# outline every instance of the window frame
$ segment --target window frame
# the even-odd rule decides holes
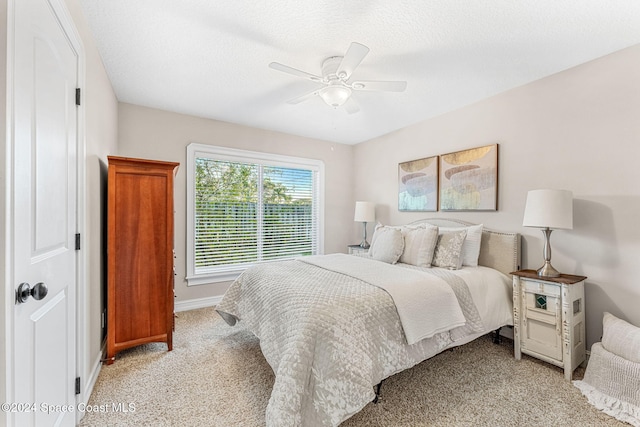
[[[188,286],[208,284],[235,280],[247,267],[263,262],[217,268],[215,272],[196,273],[195,258],[195,183],[196,159],[201,157],[224,161],[259,164],[265,166],[281,167],[311,170],[317,174],[317,222],[317,228],[318,254],[324,254],[324,244],[325,168],[322,160],[297,157],[217,146],[195,143],[190,143],[187,147],[186,183],[187,187],[186,250],[186,278]]]

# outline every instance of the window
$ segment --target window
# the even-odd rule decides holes
[[[190,285],[232,280],[246,268],[256,263],[294,258],[323,253],[322,225],[323,209],[323,178],[324,167],[322,161],[197,144],[190,144],[187,149],[187,280]]]

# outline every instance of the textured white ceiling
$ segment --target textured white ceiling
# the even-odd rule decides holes
[[[455,1],[391,0],[80,0],[119,101],[346,144],[358,143],[457,108],[635,44],[640,43],[640,0],[461,0]],[[268,68],[272,60],[318,75],[323,59],[344,54],[353,40],[370,47],[370,52],[351,77],[358,80],[407,80],[407,89],[404,93],[353,92],[361,111],[350,115],[342,109],[332,109],[318,97],[293,106],[285,101],[314,89],[318,84]]]

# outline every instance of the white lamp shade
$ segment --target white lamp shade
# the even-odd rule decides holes
[[[567,190],[559,190],[543,189],[529,191],[527,197],[523,222],[523,226],[556,229],[573,229],[573,199],[572,192]]]
[[[354,221],[359,222],[373,222],[375,219],[375,204],[371,202],[357,201],[356,203],[355,210]]]

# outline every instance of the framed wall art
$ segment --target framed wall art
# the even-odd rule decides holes
[[[398,207],[399,211],[437,211],[438,207],[438,156],[431,157],[399,163],[398,170]]]
[[[439,180],[439,205],[441,211],[497,211],[498,181],[498,143],[481,147],[440,155]]]

